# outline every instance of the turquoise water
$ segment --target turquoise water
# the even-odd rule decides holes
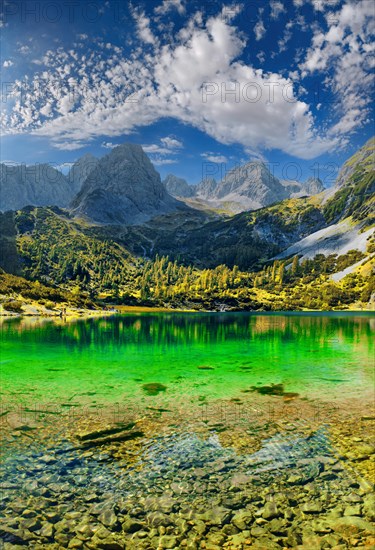
[[[148,404],[161,401],[231,398],[239,397],[254,386],[283,384],[286,392],[297,392],[303,397],[319,396],[325,399],[359,396],[373,387],[375,315],[365,313],[335,313],[318,314],[178,313],[132,314],[64,323],[47,320],[16,319],[4,321],[1,327],[1,388],[3,400],[27,404],[48,402],[63,403],[75,406],[84,403],[98,404],[137,400]],[[142,386],[150,383],[162,384],[166,389],[151,397]]]

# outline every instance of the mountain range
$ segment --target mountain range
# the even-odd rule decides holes
[[[296,181],[280,180],[272,175],[265,163],[254,161],[234,168],[220,181],[210,178],[205,178],[197,185],[189,185],[185,179],[170,174],[161,182],[160,177],[140,145],[127,143],[117,147],[99,160],[89,153],[77,160],[71,167],[67,175],[47,164],[37,164],[33,166],[0,164],[1,189],[0,210],[16,210],[28,205],[39,206],[55,205],[69,209],[77,216],[84,216],[101,223],[130,224],[141,223],[153,217],[184,208],[183,201],[190,207],[194,207],[224,210],[229,214],[258,209],[288,198],[316,194],[324,190],[322,182],[318,179],[310,178],[304,185]]]
[[[59,170],[48,164],[25,165],[21,164],[0,164],[0,211],[16,210],[28,205],[41,206],[54,205],[62,207],[67,207],[80,190],[89,173],[94,169],[98,161],[92,154],[86,154],[72,165],[66,176]]]
[[[363,294],[367,301],[375,290],[372,272],[375,261],[374,229],[375,225],[375,139],[371,139],[343,165],[334,187],[323,191],[320,180],[308,180],[304,185],[281,181],[271,175],[264,163],[248,163],[242,170],[234,169],[221,181],[207,179],[198,184],[195,195],[176,199],[165,188],[177,194],[181,189],[190,194],[187,182],[170,175],[164,184],[140,145],[126,144],[115,148],[101,159],[86,156],[79,160],[64,177],[53,168],[51,172],[60,185],[51,186],[44,198],[33,180],[16,168],[8,182],[8,206],[23,200],[19,189],[24,189],[28,201],[39,199],[43,206],[14,207],[0,216],[0,267],[7,272],[49,284],[63,285],[63,289],[79,287],[87,292],[120,292],[131,301],[151,296],[155,305],[171,299],[167,286],[174,283],[173,293],[186,298],[171,303],[189,304],[191,299],[203,300],[203,308],[220,307],[205,300],[206,289],[224,269],[242,269],[243,302],[239,302],[235,272],[225,275],[231,286],[229,294],[225,293],[225,281],[217,289],[217,299],[221,302],[227,295],[238,308],[250,303],[247,276],[273,295],[264,302],[262,291],[258,295],[258,307],[303,307],[310,292],[309,302],[313,308],[337,303],[337,296],[343,294],[346,303]],[[282,277],[271,274],[270,267],[288,270],[294,257],[302,261],[299,279],[288,278],[297,285],[294,291],[299,300],[290,302],[287,294],[279,301],[280,287],[272,287]],[[339,282],[343,276],[343,286],[332,288],[328,278],[324,279],[331,298],[314,297],[316,273],[326,273],[327,268]],[[228,197],[232,200],[250,200],[253,208],[267,202],[272,204],[230,215],[222,209]],[[192,280],[200,277],[198,299]],[[345,285],[357,285],[355,293],[348,293]],[[13,191],[9,186],[9,181],[17,182]],[[163,282],[158,283],[159,272],[163,274]],[[52,206],[44,205],[47,200]]]
[[[119,235],[132,233],[128,226],[138,226],[134,248],[131,236],[129,245],[136,254],[142,250],[147,257],[157,250],[162,254],[184,253],[189,258],[213,265],[222,254],[225,261],[240,246],[247,247],[247,257],[254,242],[262,241],[264,248],[285,249],[311,234],[351,216],[358,222],[373,217],[372,207],[368,203],[374,192],[374,137],[343,165],[334,187],[325,190],[320,179],[310,178],[304,183],[276,178],[262,161],[254,161],[234,168],[220,181],[210,178],[203,179],[197,186],[190,185],[182,178],[169,174],[163,182],[141,146],[129,143],[116,147],[99,159],[87,153],[72,165],[68,174],[64,175],[54,167],[44,164],[29,167],[1,165],[1,210],[17,210],[27,205],[44,206],[53,205],[66,208],[75,219],[84,219],[103,225],[125,226],[114,231]],[[230,252],[223,252],[223,241],[228,241]],[[209,250],[212,245],[222,252],[211,254]],[[255,220],[251,224],[251,237],[249,233],[248,220]],[[237,243],[227,236],[236,235]],[[202,251],[196,244],[202,240]],[[147,234],[151,225],[152,235]],[[296,213],[292,217],[288,210]],[[244,227],[237,233],[242,223]],[[265,217],[270,221],[264,224]],[[236,217],[233,212],[240,212]]]
[[[218,208],[223,207],[230,213],[255,210],[283,200],[287,198],[318,194],[324,190],[323,184],[319,178],[309,178],[305,183],[289,180],[280,180],[271,173],[265,163],[258,161],[253,161],[241,166],[237,166],[227,173],[221,181],[211,178],[205,178],[197,185],[189,185],[187,181],[172,174],[168,175],[163,182],[168,192],[179,199],[196,199],[209,207]],[[187,202],[193,206],[195,203]]]

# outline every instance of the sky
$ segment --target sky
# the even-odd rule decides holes
[[[320,177],[327,187],[333,184],[341,164],[374,134],[373,90],[375,1],[371,0],[251,0],[243,2],[164,0],[142,2],[83,0],[5,0],[0,3],[2,92],[1,113],[1,161],[31,164],[47,162],[64,169],[88,151],[98,157],[108,154],[113,147],[126,141],[141,144],[162,177],[171,172],[195,184],[208,175],[220,179],[233,167],[255,159],[263,160],[278,178],[303,181],[310,177]]]

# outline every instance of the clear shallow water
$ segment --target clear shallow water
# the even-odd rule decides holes
[[[0,426],[4,438],[1,450],[0,487],[7,492],[0,505],[3,518],[0,541],[19,543],[38,548],[44,544],[67,548],[84,521],[93,533],[109,523],[108,548],[116,540],[128,548],[160,548],[163,537],[150,528],[158,518],[173,526],[173,542],[162,547],[178,547],[185,537],[197,542],[219,536],[221,542],[235,540],[226,534],[237,513],[245,513],[245,522],[238,535],[258,541],[261,548],[275,547],[275,535],[266,527],[260,531],[254,519],[265,512],[271,495],[282,514],[288,509],[287,529],[298,530],[302,506],[316,505],[320,520],[339,503],[349,501],[363,473],[341,466],[341,451],[335,444],[350,428],[358,441],[368,442],[367,422],[359,422],[354,397],[367,397],[373,389],[374,337],[375,317],[367,314],[162,314],[128,315],[72,322],[25,318],[4,321],[1,326],[0,387],[2,394]],[[246,392],[254,386],[283,384],[285,392],[298,392],[301,397],[324,397],[321,415],[319,400],[284,402],[281,396],[271,397]],[[125,402],[124,415],[102,414],[97,408]],[[148,395],[143,386],[152,382],[166,386],[158,395]],[[142,521],[142,538],[126,527],[130,523]],[[100,437],[120,433],[133,437],[117,440]],[[92,547],[102,547],[103,540],[90,535]],[[198,534],[195,527],[203,524],[206,533]],[[188,532],[179,526],[186,516]],[[350,422],[341,421],[350,408]],[[340,408],[329,401],[342,398]],[[310,548],[309,539],[302,538],[304,547]],[[240,397],[245,409],[237,412]],[[306,491],[300,486],[309,483],[307,504]],[[32,509],[38,517],[28,518]],[[306,518],[306,533],[311,528]],[[72,520],[77,509],[80,517]],[[212,401],[212,409],[203,407]]]
[[[320,397],[324,399],[358,397],[373,387],[375,316],[371,313],[335,313],[316,314],[265,314],[235,313],[211,314],[179,313],[133,314],[65,323],[46,320],[17,319],[4,321],[1,327],[0,379],[3,402],[18,402],[28,406],[46,402],[64,403],[74,407],[84,403],[94,405],[135,400],[149,405],[176,400],[191,401],[242,397],[243,391],[257,385],[283,384],[286,392],[297,392],[303,397]],[[163,384],[167,389],[155,396],[148,396],[142,386],[149,383]]]

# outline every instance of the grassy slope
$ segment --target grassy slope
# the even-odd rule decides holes
[[[342,183],[335,194],[324,206],[323,212],[328,223],[333,223],[337,221],[351,216],[354,221],[361,221],[365,227],[375,224],[375,138],[372,138],[354,155],[345,163],[339,176],[339,183]]]

